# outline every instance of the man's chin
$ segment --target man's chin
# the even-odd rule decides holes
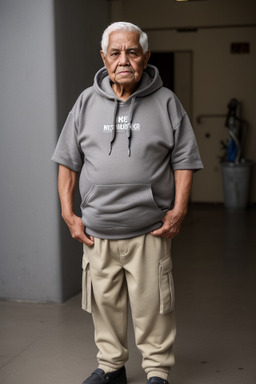
[[[123,76],[121,77],[117,77],[116,79],[116,83],[120,85],[127,86],[131,87],[136,86],[137,81],[133,78],[135,77],[127,76]]]

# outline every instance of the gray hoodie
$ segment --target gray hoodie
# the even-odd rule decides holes
[[[132,237],[147,233],[162,226],[162,219],[168,210],[172,209],[174,202],[174,184],[173,171],[183,169],[199,170],[202,165],[195,137],[187,115],[180,102],[172,91],[162,86],[162,81],[156,68],[148,65],[136,90],[126,102],[120,100],[113,91],[106,68],[100,69],[95,76],[94,85],[83,92],[79,97],[67,118],[52,158],[56,162],[80,173],[79,185],[82,202],[81,204],[82,218],[87,234],[101,238],[119,239]]]

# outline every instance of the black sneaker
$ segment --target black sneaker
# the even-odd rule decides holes
[[[156,376],[155,376],[151,377],[151,378],[147,380],[147,384],[169,384],[168,381]]]
[[[81,384],[125,384],[127,383],[125,366],[116,371],[106,373],[101,369],[97,369]]]

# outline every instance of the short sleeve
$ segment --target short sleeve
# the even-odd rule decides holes
[[[174,147],[172,151],[171,158],[171,162],[173,170],[187,169],[198,170],[203,168],[203,166],[200,155],[195,135],[189,119],[185,112],[180,120],[174,128]]]
[[[83,155],[78,142],[78,132],[77,127],[75,121],[73,112],[71,111],[68,116],[61,133],[58,141],[53,155],[52,160],[73,170],[77,172],[80,172],[83,162]]]

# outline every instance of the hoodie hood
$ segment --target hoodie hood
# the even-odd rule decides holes
[[[127,101],[134,97],[144,97],[152,93],[161,88],[163,84],[157,68],[149,64],[144,71],[142,75],[141,79],[134,93],[129,97]],[[101,96],[111,100],[120,100],[114,92],[112,88],[112,83],[108,74],[106,67],[102,67],[96,74],[94,80],[94,88]]]
[[[153,93],[163,86],[163,84],[157,68],[149,64],[145,70],[144,70],[140,81],[135,91],[125,102],[130,103],[129,116],[129,122],[127,131],[128,145],[128,156],[131,156],[131,148],[132,130],[131,130],[134,108],[136,98],[140,98],[145,97]],[[94,88],[97,93],[101,96],[114,102],[113,107],[113,129],[109,145],[109,155],[111,155],[112,147],[116,137],[116,115],[117,117],[119,103],[124,101],[119,99],[115,93],[112,88],[112,82],[108,74],[106,67],[102,67],[96,74],[94,80]]]

